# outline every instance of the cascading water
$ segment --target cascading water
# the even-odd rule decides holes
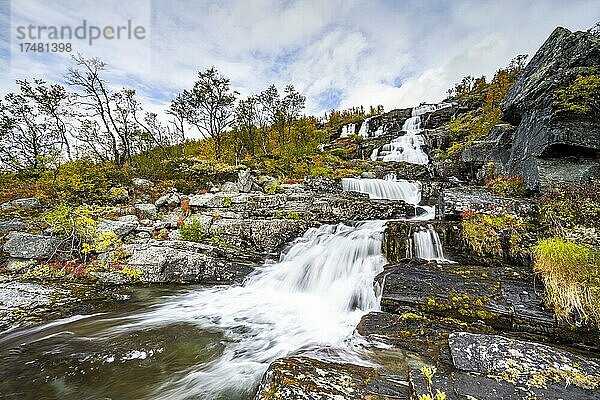
[[[358,362],[359,355],[351,344],[356,340],[352,333],[363,314],[380,307],[373,285],[375,276],[383,270],[382,236],[386,221],[369,221],[350,226],[342,224],[312,228],[291,244],[278,263],[268,263],[241,286],[204,288],[173,296],[162,304],[144,311],[110,317],[98,315],[81,319],[68,319],[3,337],[0,341],[0,354],[4,363],[8,362],[13,370],[8,376],[22,376],[13,369],[26,365],[30,372],[41,353],[54,358],[42,363],[36,391],[41,394],[43,387],[52,398],[75,399],[86,397],[92,391],[94,397],[115,397],[112,386],[79,387],[78,371],[86,371],[85,365],[92,365],[87,374],[110,382],[113,371],[126,375],[132,367],[140,376],[131,380],[148,386],[133,385],[127,398],[152,399],[247,399],[270,363],[275,359],[303,349],[329,347],[341,361]],[[158,346],[155,335],[174,334],[182,329],[189,334],[189,349],[178,350],[168,339]],[[166,367],[174,369],[164,375],[154,372],[163,379],[143,378],[144,374]],[[62,362],[64,369],[57,372],[58,381],[50,375],[52,368],[59,368]],[[30,359],[26,349],[36,347],[35,359]],[[0,391],[8,392],[4,385],[13,385],[10,381],[0,382]],[[133,340],[126,352],[116,350]],[[187,363],[178,365],[176,353]],[[43,385],[50,377],[53,387]],[[4,354],[5,349],[18,349]]]
[[[428,260],[447,261],[444,255],[443,248],[441,241],[437,232],[432,225],[431,225],[417,227],[413,233],[412,237],[409,241],[407,248],[407,257],[411,258],[414,257]]]
[[[422,149],[425,144],[425,139],[419,134],[422,132],[421,125],[421,115],[440,109],[452,106],[449,104],[443,103],[432,105],[423,105],[413,108],[411,117],[406,120],[402,128],[405,134],[394,139],[389,143],[373,150],[371,157],[372,161],[397,162],[405,162],[424,165],[428,163],[429,159],[426,153]]]
[[[343,138],[347,137],[350,135],[355,134],[356,124],[352,123],[344,125],[343,124],[340,137]]]
[[[421,183],[416,181],[388,179],[371,179],[345,178],[342,181],[343,191],[353,191],[368,194],[371,199],[403,200],[410,204],[417,205],[421,200]]]

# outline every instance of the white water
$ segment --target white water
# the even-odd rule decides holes
[[[413,237],[409,241],[409,246],[407,246],[407,257],[411,258],[414,257],[428,260],[447,261],[444,255],[443,248],[438,234],[432,225],[427,225],[427,227],[421,226],[416,228],[413,233]]]
[[[405,162],[424,165],[429,162],[428,155],[422,150],[425,144],[425,140],[421,134],[421,115],[440,109],[451,106],[450,104],[442,103],[432,105],[423,105],[413,108],[411,117],[406,120],[402,128],[405,134],[394,139],[388,144],[384,145],[380,148],[374,149],[371,158],[373,161],[396,162]]]
[[[340,137],[343,138],[347,137],[350,135],[355,134],[356,125],[355,123],[351,123],[342,126],[342,129]]]
[[[293,243],[278,263],[268,264],[257,274],[249,278],[243,286],[211,288],[194,292],[184,297],[179,297],[144,316],[135,326],[187,321],[206,329],[224,332],[226,337],[224,354],[210,364],[199,366],[157,389],[156,399],[214,398],[225,393],[243,393],[251,390],[272,361],[299,349],[311,346],[327,346],[349,350],[349,340],[362,315],[380,306],[373,287],[374,277],[383,270],[385,259],[381,251],[381,240],[386,221],[370,221],[353,227],[342,224],[313,228]]]
[[[421,183],[417,181],[400,180],[396,180],[392,177],[388,178],[384,179],[368,179],[346,178],[342,179],[342,186],[344,191],[353,191],[368,194],[371,199],[403,200],[410,204],[417,205],[421,200]]]

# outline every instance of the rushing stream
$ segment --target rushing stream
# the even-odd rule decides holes
[[[350,343],[354,329],[363,314],[379,307],[373,287],[373,278],[382,270],[385,260],[381,252],[381,239],[385,221],[371,221],[352,225],[328,225],[312,229],[291,245],[278,263],[268,264],[241,286],[206,288],[167,294],[141,309],[67,319],[32,328],[6,333],[0,338],[0,356],[2,360],[0,391],[6,398],[46,398],[79,399],[87,398],[204,399],[246,399],[271,361],[295,351],[316,346],[339,348],[349,359],[353,358]]]

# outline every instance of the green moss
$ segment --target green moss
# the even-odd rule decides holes
[[[223,206],[226,207],[230,207],[232,205],[232,201],[231,197],[225,197],[223,201]]]
[[[139,281],[141,276],[143,272],[139,269],[131,267],[124,267],[121,271],[121,273],[132,281]]]
[[[489,189],[493,192],[500,195],[505,196],[523,196],[525,193],[525,188],[522,179],[518,176],[500,176],[495,178],[487,180],[485,183],[485,187]]]

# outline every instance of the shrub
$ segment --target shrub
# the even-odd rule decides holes
[[[509,214],[495,216],[470,212],[463,212],[463,219],[461,223],[461,239],[467,245],[478,255],[483,256],[494,256],[499,257],[504,255],[503,245],[508,238],[509,253],[505,255],[515,256],[522,250],[519,244],[521,240],[521,234],[525,227],[525,223],[522,218]]]
[[[268,185],[263,189],[264,193],[272,195],[279,193],[283,193],[284,191],[279,182],[277,181],[278,182],[273,182]]]
[[[533,250],[534,258],[534,270],[542,277],[546,291],[546,304],[554,308],[558,318],[569,321],[573,316],[600,326],[600,253],[597,248],[578,244],[559,237],[553,237],[539,241]]]
[[[493,192],[500,195],[505,196],[522,196],[525,194],[525,190],[522,178],[518,176],[499,176],[499,177],[492,179],[487,180],[485,183],[485,187],[489,189]]]
[[[574,229],[578,226],[592,228],[596,230],[600,230],[600,220],[597,215],[600,215],[600,183],[596,182],[588,182],[584,183],[563,185],[545,193],[539,200],[541,217],[541,221],[544,226],[552,235],[563,236],[569,231]]]
[[[184,240],[196,242],[202,241],[206,237],[202,229],[202,224],[198,219],[192,218],[191,220],[185,223],[180,227],[179,232],[180,237]]]
[[[553,103],[554,111],[554,115],[561,115],[600,116],[600,74],[596,68],[590,68],[587,75],[580,75],[567,87],[555,91],[555,99]]]

